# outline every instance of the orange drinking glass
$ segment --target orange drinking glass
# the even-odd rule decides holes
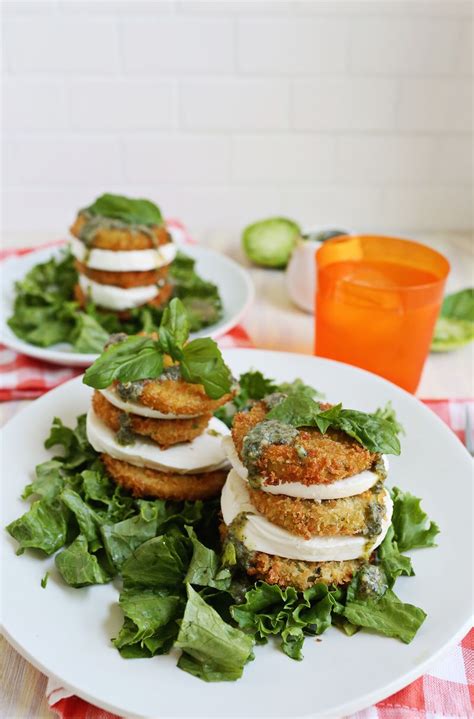
[[[315,354],[361,367],[384,377],[411,392],[416,390],[429,349],[435,324],[441,305],[445,283],[450,268],[448,262],[440,253],[419,243],[391,237],[347,235],[326,241],[316,253],[317,274]]]

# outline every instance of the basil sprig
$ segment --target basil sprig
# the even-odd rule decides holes
[[[163,370],[165,353],[181,364],[182,378],[191,383],[202,384],[208,396],[212,399],[218,399],[230,390],[232,380],[230,370],[225,364],[217,344],[211,338],[200,338],[185,344],[189,334],[189,325],[185,308],[179,299],[174,298],[164,312],[159,330],[159,338],[132,336],[117,344],[110,345],[102,354],[85,372],[84,383],[97,389],[105,389],[114,381],[127,382],[143,379],[151,379],[159,377]]]
[[[267,418],[277,420],[295,427],[316,427],[323,435],[330,428],[341,430],[358,441],[362,445],[372,452],[400,455],[400,444],[394,423],[380,416],[349,409],[343,409],[341,403],[326,410],[322,410],[320,404],[309,397],[301,394],[296,394],[289,396],[275,407],[268,413]]]
[[[114,194],[106,193],[95,200],[93,204],[83,209],[82,211],[94,216],[100,216],[121,221],[127,224],[139,224],[149,226],[157,225],[159,226],[163,224],[163,219],[160,209],[151,201],[144,199],[136,199]]]

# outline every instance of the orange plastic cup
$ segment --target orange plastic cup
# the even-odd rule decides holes
[[[412,393],[416,390],[429,349],[436,321],[442,301],[445,283],[450,267],[448,262],[440,253],[419,243],[391,237],[369,236],[341,236],[325,242],[316,253],[317,273],[315,354],[361,367],[388,379]]]

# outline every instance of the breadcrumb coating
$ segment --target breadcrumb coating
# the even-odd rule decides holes
[[[370,451],[343,432],[329,429],[325,435],[315,428],[300,428],[298,436],[297,446],[271,444],[263,447],[256,464],[259,475],[267,485],[276,485],[283,482],[299,482],[306,485],[319,484],[326,484],[352,476],[365,470],[372,469],[381,456]],[[243,444],[245,436],[258,424],[266,419],[267,409],[264,402],[258,402],[250,411],[237,413],[233,420],[232,435],[239,457],[243,461]],[[322,405],[324,409],[331,405]]]
[[[163,449],[176,444],[193,440],[205,431],[211,417],[211,413],[188,419],[158,419],[145,417],[131,413],[127,415],[128,428],[134,433],[148,437],[154,441]],[[92,404],[94,411],[107,426],[115,432],[119,431],[122,426],[121,418],[125,413],[107,400],[97,389],[93,395]]]
[[[211,499],[219,495],[224,484],[227,474],[227,470],[219,470],[198,474],[183,475],[137,467],[126,462],[112,458],[109,454],[102,454],[101,459],[110,477],[118,484],[131,492],[133,496],[141,498],[151,497],[176,501],[191,501]]]
[[[123,228],[110,228],[102,227],[97,230],[89,247],[115,251],[128,251],[149,249],[153,249],[158,245],[166,244],[172,241],[170,235],[164,226],[152,226],[148,229],[153,233],[154,241],[149,235],[142,232],[131,229]],[[71,234],[80,239],[81,230],[87,221],[87,217],[83,213],[79,213],[70,229]]]

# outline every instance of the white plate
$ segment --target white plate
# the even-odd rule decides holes
[[[224,310],[222,319],[214,325],[192,334],[192,338],[206,336],[216,338],[221,336],[237,325],[252,303],[254,295],[254,288],[249,275],[242,267],[229,257],[209,249],[194,245],[183,245],[180,249],[186,254],[196,260],[196,272],[205,279],[213,282],[218,286]],[[14,298],[14,285],[16,281],[21,280],[30,269],[37,264],[44,262],[60,253],[61,247],[55,247],[35,251],[22,256],[7,258],[0,266],[2,277],[2,289],[0,299],[0,341],[7,346],[16,351],[35,358],[61,365],[87,367],[97,358],[97,354],[82,354],[72,351],[71,346],[64,343],[45,348],[37,347],[18,338],[8,326],[7,319],[12,315]]]
[[[311,637],[305,640],[303,662],[295,662],[283,655],[274,644],[255,648],[256,659],[245,667],[243,678],[234,683],[207,684],[175,668],[177,653],[151,659],[123,660],[109,641],[121,626],[121,613],[117,605],[118,590],[113,584],[73,590],[60,582],[51,559],[39,559],[28,553],[16,558],[14,541],[3,531],[3,625],[8,640],[43,672],[56,676],[82,698],[122,716],[157,717],[296,717],[346,715],[376,702],[403,687],[424,672],[429,664],[468,630],[471,616],[471,459],[457,438],[433,413],[412,396],[384,380],[359,369],[331,361],[301,355],[253,350],[228,350],[224,355],[235,375],[254,367],[281,381],[300,377],[325,392],[328,399],[369,412],[390,400],[406,430],[401,457],[391,459],[389,482],[422,497],[424,509],[440,524],[439,547],[411,552],[417,576],[398,580],[396,590],[401,599],[425,608],[429,616],[410,645],[363,631],[350,638],[331,627],[318,643]],[[69,423],[88,408],[90,390],[77,378],[50,392],[19,413],[5,428],[4,449],[3,524],[22,514],[27,505],[18,498],[24,486],[31,478],[34,465],[51,456],[42,446],[54,415]],[[39,583],[46,570],[52,571],[46,590]]]

